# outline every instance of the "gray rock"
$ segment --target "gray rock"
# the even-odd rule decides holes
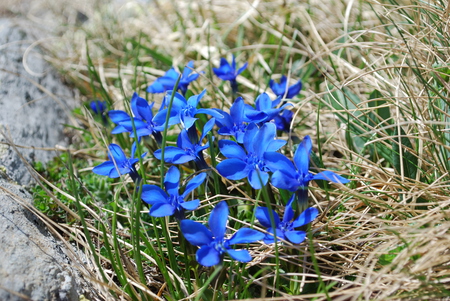
[[[38,161],[47,162],[56,155],[55,151],[40,150],[37,148],[53,148],[58,144],[65,144],[67,139],[63,134],[64,124],[69,123],[70,110],[74,105],[74,93],[62,83],[56,71],[42,58],[38,48],[26,51],[35,40],[12,21],[0,18],[0,134],[0,155],[0,300],[78,300],[84,289],[90,286],[83,281],[76,267],[79,261],[72,261],[73,256],[62,242],[56,240],[37,216],[36,211],[32,206],[32,197],[19,185],[29,185],[33,178],[18,154],[8,141],[20,146],[18,149],[27,162]],[[27,63],[23,63],[24,53]]]
[[[0,130],[6,135],[17,145],[22,146],[19,151],[27,161],[36,161],[47,162],[55,156],[56,152],[40,150],[37,148],[53,148],[58,144],[66,145],[67,139],[63,134],[64,124],[69,123],[70,110],[74,105],[74,93],[63,84],[57,72],[43,59],[37,47],[29,48],[35,39],[10,20],[0,18]],[[33,179],[13,148],[5,144],[0,144],[0,165],[11,179],[23,185],[28,185]],[[6,141],[5,137],[0,134],[0,143]]]
[[[7,182],[0,173],[0,284],[0,300],[23,300],[23,295],[34,300],[79,300],[79,295],[82,294],[79,276],[76,271],[71,268],[71,262],[69,258],[64,252],[64,246],[59,243],[49,233],[39,218],[29,210],[30,195],[20,186]]]

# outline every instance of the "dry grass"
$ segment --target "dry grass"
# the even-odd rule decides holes
[[[313,189],[312,201],[323,213],[313,228],[315,232],[314,245],[323,280],[337,283],[329,294],[333,300],[429,300],[444,299],[450,282],[449,188],[448,159],[449,144],[443,138],[450,125],[449,107],[440,100],[448,96],[448,81],[436,75],[437,65],[446,66],[450,57],[447,43],[449,20],[448,9],[439,1],[424,3],[405,1],[397,5],[382,1],[295,1],[198,1],[120,1],[116,4],[86,1],[75,5],[75,1],[60,3],[68,13],[56,21],[61,24],[56,33],[60,38],[42,43],[54,55],[47,57],[61,69],[80,87],[89,92],[90,80],[87,74],[87,47],[97,69],[104,88],[119,106],[123,97],[121,87],[128,96],[133,92],[131,83],[137,73],[137,86],[143,88],[167,68],[155,62],[152,57],[139,57],[140,62],[154,62],[155,68],[138,66],[135,71],[134,61],[127,57],[127,40],[141,40],[143,46],[157,50],[173,60],[174,66],[195,58],[199,70],[206,69],[210,59],[216,66],[219,58],[229,52],[237,53],[239,61],[249,60],[251,80],[237,79],[246,88],[243,95],[250,100],[255,94],[253,84],[259,82],[262,89],[266,86],[262,70],[279,75],[284,57],[301,54],[304,58],[299,61],[288,60],[288,69],[295,79],[309,67],[316,71],[305,83],[304,98],[294,106],[306,130],[297,130],[296,135],[320,134],[322,140],[323,160],[328,167],[338,167],[354,178],[352,186],[327,195],[320,189]],[[377,136],[366,145],[378,143],[390,148],[400,140],[393,130],[402,128],[405,136],[412,140],[412,147],[400,143],[400,147],[417,158],[418,170],[414,178],[409,178],[404,168],[397,169],[386,165],[383,158],[360,153],[346,143],[347,125],[336,116],[361,116],[375,111],[369,104],[369,95],[375,88],[380,92],[391,115],[389,123],[376,125],[365,123],[367,134]],[[343,91],[344,87],[360,98],[353,109],[332,107],[327,96],[331,91]],[[316,277],[312,264],[308,261],[309,249],[305,247],[305,258],[290,258],[288,254],[282,254],[282,259],[304,267],[298,278],[302,285]],[[277,300],[327,300],[325,294],[285,296]],[[280,60],[275,65],[272,57],[279,45],[273,43],[273,38],[282,39]],[[123,60],[120,69],[123,87],[116,86],[118,57]],[[257,249],[255,253],[257,263],[270,253],[268,249]],[[55,14],[61,16],[61,11],[42,0],[40,6],[54,9]],[[87,17],[85,24],[76,19],[76,9]],[[203,81],[211,92],[213,84],[204,77]],[[334,151],[341,152],[343,159],[334,157]],[[269,285],[262,279],[257,279],[261,285]]]

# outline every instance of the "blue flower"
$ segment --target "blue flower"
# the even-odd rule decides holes
[[[247,126],[249,120],[245,117],[245,106],[244,101],[242,97],[238,97],[235,101],[230,108],[230,113],[227,113],[219,109],[215,109],[224,117],[220,119],[216,119],[216,123],[219,128],[218,133],[221,135],[230,135],[234,136],[239,143],[243,143],[244,134],[246,130]]]
[[[107,176],[111,178],[117,178],[121,176],[129,173],[133,180],[136,180],[139,176],[135,168],[135,164],[140,160],[134,157],[136,150],[136,143],[134,142],[132,146],[132,157],[128,159],[119,145],[113,144],[109,144],[109,150],[108,154],[109,160],[93,168],[93,172],[100,175]],[[147,154],[145,153],[141,156],[143,157]]]
[[[291,104],[286,104],[279,108],[275,107],[281,102],[281,97],[277,97],[273,102],[267,93],[262,93],[256,98],[255,103],[255,108],[251,107],[253,106],[246,105],[245,114],[246,118],[251,121],[259,124],[261,123],[270,121],[275,118],[279,114],[282,109]]]
[[[278,130],[286,132],[289,132],[291,124],[294,114],[292,111],[288,110],[282,110],[284,111],[280,114],[275,116],[274,118],[275,124]]]
[[[140,137],[151,135],[153,135],[159,144],[163,138],[160,133],[164,128],[165,119],[161,124],[155,121],[152,110],[154,103],[149,105],[145,99],[138,96],[137,93],[134,93],[130,102],[132,114],[134,115],[133,120],[126,112],[119,110],[114,110],[107,112],[113,122],[119,124],[112,130],[112,134],[116,134],[124,132],[130,132],[130,137],[134,138],[133,123],[135,127],[137,136]],[[169,120],[169,125],[173,125],[173,118]]]
[[[145,184],[143,185],[141,197],[143,201],[153,206],[150,209],[149,214],[154,217],[174,216],[179,219],[183,219],[185,210],[189,210],[189,211],[197,209],[200,203],[199,198],[191,201],[185,202],[185,200],[192,191],[202,184],[206,177],[206,173],[201,173],[191,179],[187,184],[184,192],[180,196],[179,192],[180,172],[175,166],[171,166],[167,172],[164,181],[165,191],[158,186]]]
[[[90,102],[90,107],[92,111],[96,114],[101,115],[107,108],[106,101],[95,100]]]
[[[237,93],[237,83],[236,79],[238,75],[242,73],[247,67],[249,63],[245,63],[242,67],[237,70],[236,69],[236,64],[234,54],[232,57],[232,61],[231,66],[225,58],[221,58],[220,64],[220,68],[213,68],[213,72],[221,79],[226,81],[230,81],[231,86],[234,93]]]
[[[198,95],[193,95],[187,100],[180,94],[176,92],[172,103],[171,114],[171,124],[181,123],[186,130],[193,126],[196,120],[198,119],[194,117],[198,114],[207,114],[219,119],[223,118],[222,114],[216,110],[203,108],[197,109],[197,107],[200,101],[206,93],[206,88]],[[160,123],[165,121],[168,109],[164,108],[157,113],[154,120]],[[169,92],[165,97],[163,104],[167,105],[172,96],[172,92]]]
[[[302,88],[302,83],[300,79],[297,83],[296,83],[288,88],[287,85],[287,80],[286,76],[283,75],[281,78],[279,83],[277,83],[273,80],[270,80],[270,84],[269,82],[270,87],[275,94],[282,97],[285,95],[286,100],[287,99],[291,99],[301,92],[300,91]]]
[[[252,260],[250,253],[246,250],[235,250],[230,247],[235,244],[244,244],[251,243],[263,239],[265,235],[258,231],[248,228],[241,228],[229,239],[225,239],[226,227],[229,211],[226,202],[222,201],[212,210],[209,219],[209,226],[210,230],[202,224],[191,220],[182,220],[180,227],[184,237],[193,245],[201,247],[196,253],[196,259],[201,265],[210,267],[221,263],[225,253],[235,260],[242,262],[248,262]]]
[[[199,169],[207,168],[206,162],[205,162],[202,151],[209,148],[209,142],[202,146],[201,143],[211,129],[214,125],[215,120],[212,118],[205,124],[200,139],[197,138],[195,142],[193,143],[190,138],[187,130],[183,129],[178,137],[177,142],[177,147],[171,146],[166,147],[164,153],[164,161],[169,163],[176,164],[182,164],[191,161],[195,161]],[[161,160],[161,149],[154,151],[154,155],[157,159]]]
[[[219,140],[219,147],[222,154],[228,158],[217,165],[217,169],[221,175],[231,180],[238,180],[247,177],[250,184],[254,189],[259,189],[267,184],[269,177],[268,173],[269,169],[265,163],[264,154],[267,152],[274,152],[281,148],[287,141],[276,139],[276,129],[274,123],[265,123],[260,129],[254,124],[249,125],[243,139],[245,151],[240,145],[233,141],[229,140]]]
[[[159,78],[152,84],[147,88],[147,93],[163,93],[169,90],[173,90],[177,80],[180,74],[172,67],[171,69],[166,72],[164,76]],[[183,95],[186,93],[188,85],[199,77],[199,73],[192,74],[194,66],[194,62],[190,61],[186,66],[183,71],[178,87],[182,91]]]
[[[312,148],[311,138],[307,135],[298,147],[294,155],[294,164],[286,157],[280,153],[272,152],[266,152],[264,155],[266,165],[273,173],[271,180],[271,182],[275,187],[291,191],[306,190],[311,180],[324,180],[344,184],[349,182],[349,180],[342,177],[331,171],[324,171],[315,175],[309,172],[309,167],[310,155]]]
[[[256,210],[256,218],[258,219],[262,226],[267,227],[267,232],[272,233],[265,235],[264,242],[268,244],[275,242],[274,236],[276,231],[276,233],[277,238],[290,241],[291,243],[298,244],[304,241],[307,232],[295,230],[297,228],[309,223],[318,216],[319,212],[316,208],[311,207],[302,212],[298,217],[293,220],[294,214],[294,210],[292,209],[292,205],[295,195],[293,195],[290,199],[285,209],[284,215],[281,221],[274,210],[272,210],[275,228],[274,232],[271,221],[269,209],[265,207],[258,207]]]

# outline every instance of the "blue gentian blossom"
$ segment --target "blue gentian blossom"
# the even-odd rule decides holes
[[[194,117],[198,114],[207,114],[219,119],[223,118],[222,114],[216,110],[212,109],[202,108],[196,109],[200,101],[206,93],[206,88],[198,95],[193,95],[187,100],[180,94],[176,92],[172,102],[171,113],[171,118],[174,120],[170,123],[173,124],[181,123],[184,129],[188,129],[192,127],[198,118]],[[165,121],[168,109],[169,108],[164,108],[157,113],[155,117],[155,121],[160,123]],[[167,105],[172,96],[172,92],[168,92],[163,102],[166,106]]]
[[[308,186],[310,181],[315,180],[324,180],[344,184],[349,182],[349,180],[331,171],[324,171],[314,175],[309,170],[310,154],[312,150],[312,144],[310,136],[306,136],[298,147],[294,155],[294,163],[282,154],[275,152],[266,152],[264,155],[264,159],[267,167],[273,172],[271,182],[275,187],[288,190],[296,193],[298,205],[300,209],[304,209],[307,203],[308,197]]]
[[[282,97],[286,99],[290,99],[294,98],[298,93],[299,95],[301,88],[302,90],[302,84],[301,80],[289,87],[287,87],[287,80],[286,76],[283,75],[281,78],[279,83],[277,83],[273,80],[270,80],[270,81],[269,85],[272,90],[277,96]]]
[[[177,142],[177,147],[173,146],[169,146],[165,148],[164,155],[164,161],[169,163],[176,164],[182,164],[191,161],[195,161],[199,170],[207,168],[207,165],[204,159],[202,151],[210,147],[208,142],[201,146],[203,140],[213,127],[215,122],[214,117],[205,124],[200,138],[193,142],[192,142],[186,129],[183,129],[178,137]],[[162,153],[161,149],[154,151],[154,156],[161,161]]]
[[[220,68],[212,68],[217,77],[221,79],[226,81],[230,81],[231,86],[233,93],[237,93],[238,92],[238,88],[236,79],[239,74],[240,74],[247,68],[248,64],[247,62],[240,68],[236,71],[236,63],[234,55],[232,57],[232,62],[230,66],[229,62],[224,58],[221,58],[220,64]]]
[[[180,75],[173,67],[166,72],[164,76],[159,78],[148,87],[147,90],[148,93],[163,93],[169,90],[173,90],[176,83]],[[181,91],[184,96],[187,90],[188,85],[193,81],[194,81],[198,78],[200,74],[196,73],[192,74],[194,66],[194,62],[190,61],[186,66],[183,71],[178,87]]]
[[[158,186],[145,184],[142,188],[142,192],[141,196],[142,200],[151,205],[149,213],[151,216],[156,217],[174,216],[179,219],[183,219],[186,210],[191,211],[197,209],[200,203],[199,199],[185,202],[185,200],[191,192],[202,184],[206,177],[206,173],[201,173],[194,177],[188,182],[184,191],[181,195],[179,192],[180,172],[175,166],[171,166],[167,172],[164,181],[165,191]]]
[[[222,154],[228,158],[217,165],[217,169],[221,175],[231,180],[238,180],[247,177],[250,184],[254,189],[260,189],[267,184],[269,177],[268,173],[269,169],[265,163],[264,155],[268,152],[275,152],[285,145],[287,141],[276,139],[276,126],[272,123],[266,123],[259,130],[256,125],[252,123],[248,127],[243,139],[245,150],[236,142],[229,140],[219,140],[219,147]]]
[[[265,207],[257,207],[255,216],[263,226],[267,228],[267,232],[272,233],[265,236],[264,241],[267,244],[275,242],[274,235],[279,239],[287,240],[294,244],[299,244],[305,240],[306,232],[295,229],[309,223],[318,216],[319,212],[316,208],[311,207],[302,212],[298,217],[293,220],[294,212],[292,205],[295,195],[293,195],[286,206],[282,221],[273,209],[272,211],[274,222],[273,226],[271,222],[269,209]],[[274,226],[276,230],[274,232],[273,227]]]
[[[349,182],[349,180],[331,171],[324,171],[315,175],[309,172],[309,168],[310,154],[312,150],[312,144],[310,136],[306,136],[298,147],[294,155],[294,164],[285,156],[279,153],[273,152],[265,152],[264,157],[266,164],[273,173],[271,182],[275,187],[295,192],[299,189],[305,189],[308,187],[310,180],[324,180],[344,184]]]
[[[244,135],[249,121],[245,115],[245,105],[244,101],[242,97],[238,97],[235,101],[230,108],[230,113],[227,113],[219,109],[215,109],[224,117],[220,119],[216,118],[216,123],[219,128],[218,133],[221,135],[229,135],[234,136],[237,142],[243,143]]]
[[[109,144],[109,150],[108,154],[109,160],[93,168],[93,172],[99,175],[107,176],[111,178],[117,178],[121,176],[121,175],[130,174],[131,178],[135,181],[140,178],[134,165],[140,160],[134,157],[136,150],[136,142],[134,142],[132,146],[131,154],[132,153],[131,158],[127,158],[120,146],[113,144]],[[144,157],[147,153],[145,153],[140,157]]]
[[[281,114],[275,116],[274,119],[275,124],[277,128],[277,130],[287,132],[289,132],[291,124],[294,114],[292,111],[288,110],[283,110]]]
[[[277,97],[273,102],[267,93],[262,93],[256,98],[255,103],[255,108],[249,105],[246,105],[246,110],[245,114],[246,118],[253,122],[260,124],[264,122],[270,121],[280,114],[280,111],[291,104],[285,104],[279,108],[276,108],[281,101],[281,97]]]
[[[106,101],[94,100],[96,101],[91,101],[90,104],[89,103],[91,109],[95,114],[100,115],[107,109]]]
[[[134,116],[133,119],[125,112],[120,110],[113,110],[108,112],[109,116],[114,123],[119,124],[112,130],[112,134],[116,134],[124,132],[129,132],[132,139],[134,136],[133,123],[138,137],[145,137],[143,136],[153,135],[155,139],[158,143],[161,143],[162,137],[160,132],[164,130],[164,126],[165,120],[160,123],[156,122],[152,110],[154,103],[150,104],[143,98],[140,97],[134,92],[130,103],[132,112]],[[174,117],[169,120],[169,126],[174,123]]]
[[[242,262],[248,262],[252,260],[250,253],[246,250],[235,250],[230,246],[237,244],[246,244],[255,242],[264,238],[264,234],[256,230],[248,228],[241,228],[229,239],[225,238],[226,227],[229,211],[226,202],[222,201],[212,210],[209,219],[209,229],[202,224],[191,220],[181,220],[180,227],[184,237],[193,245],[201,247],[196,253],[196,259],[201,265],[209,267],[217,265],[222,262],[224,254],[228,254],[232,259]]]

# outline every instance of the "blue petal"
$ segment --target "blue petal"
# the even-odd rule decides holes
[[[233,180],[239,180],[244,178],[248,176],[249,171],[248,168],[247,163],[239,159],[233,158],[231,159],[227,159],[219,163],[216,167],[220,174],[228,179]]]
[[[309,223],[313,220],[318,216],[319,212],[316,208],[312,207],[310,207],[308,208],[300,214],[300,216],[295,219],[293,223],[293,227],[295,228],[300,227]]]
[[[159,202],[167,202],[168,196],[161,188],[155,185],[152,185],[144,184],[142,190],[141,198],[147,203],[151,205],[152,205]]]
[[[209,230],[203,225],[197,222],[190,220],[182,220],[180,223],[180,227],[184,237],[189,241],[192,245],[199,246],[207,245],[213,241],[213,237],[211,231]]]
[[[249,262],[253,259],[252,258],[250,254],[247,250],[239,250],[227,249],[226,251],[229,256],[235,260],[241,262]]]
[[[271,141],[268,146],[266,150],[266,152],[275,152],[279,150],[279,149],[285,145],[286,145],[287,141],[279,139],[278,139]]]
[[[174,206],[169,203],[165,203],[161,202],[153,205],[150,210],[149,214],[154,217],[161,217],[170,216],[174,214],[176,209]]]
[[[216,240],[217,241],[221,241],[224,237],[225,234],[228,217],[229,212],[227,203],[224,201],[220,201],[211,212],[208,222],[209,223],[209,227]]]
[[[267,228],[271,228],[272,224],[270,218],[270,213],[268,208],[264,207],[257,207],[255,215],[256,217],[263,226]],[[272,210],[273,213],[274,225],[277,228],[280,222],[279,216],[276,214],[275,210]]]
[[[148,123],[147,123],[142,120],[135,118],[133,118],[133,121],[131,119],[124,121],[120,122],[119,124],[124,127],[127,131],[132,133],[133,131],[133,122],[135,127],[136,130],[149,127],[148,126]]]
[[[115,169],[115,167],[114,163],[110,161],[106,161],[99,165],[95,167],[94,167],[92,171],[96,174],[104,176],[109,176],[111,171]]]
[[[219,148],[221,152],[225,157],[230,158],[237,158],[243,160],[247,157],[247,155],[243,148],[235,142],[230,140],[219,140],[218,145],[219,143]]]
[[[127,159],[121,147],[115,144],[110,144],[109,146],[109,150],[108,155],[111,161],[115,161],[117,165],[120,165],[126,161]]]
[[[164,180],[164,184],[167,192],[170,195],[178,195],[180,177],[180,173],[177,167],[173,166],[171,166],[167,172]]]
[[[177,78],[174,79],[174,78],[166,76],[165,76],[158,78],[157,82],[158,81],[164,88],[166,90],[164,91],[173,89]]]
[[[253,146],[255,153],[258,157],[262,158],[262,157],[266,151],[266,150],[271,142],[274,141],[276,134],[276,127],[274,123],[265,123],[259,130],[254,139],[254,146]]]
[[[295,244],[299,244],[305,240],[306,236],[306,232],[302,231],[287,231],[284,233],[287,239],[288,240],[292,243]]]
[[[209,267],[219,264],[221,261],[221,254],[215,249],[209,246],[205,245],[204,244],[196,253],[196,259],[200,264],[204,266]]]
[[[116,126],[111,132],[111,134],[117,134],[125,132],[129,132],[126,128],[120,125]]]
[[[206,89],[204,89],[200,94],[191,96],[187,101],[187,104],[190,105],[195,108],[199,105],[198,104],[203,97],[206,93]]]
[[[207,121],[203,128],[202,134],[199,140],[200,141],[202,141],[206,136],[212,129],[214,126],[215,122],[215,118],[211,118],[211,119]],[[218,114],[220,115],[219,112]]]
[[[113,122],[116,123],[130,119],[130,117],[126,112],[119,110],[112,110],[108,112],[108,115]]]
[[[293,192],[297,190],[301,185],[302,187],[304,183],[300,183],[295,177],[296,173],[292,174],[293,173],[287,173],[280,171],[282,170],[278,170],[273,173],[271,180],[272,185],[273,185],[278,188],[285,189]]]
[[[253,229],[247,228],[241,228],[228,240],[228,244],[230,245],[246,243],[252,243],[256,241],[261,240],[264,238],[265,234],[259,231]]]
[[[148,103],[144,98],[138,97],[136,101],[136,107],[137,111],[141,117],[141,118],[145,120],[149,123],[151,122],[153,118],[153,114],[151,109],[153,105],[154,104],[150,105]]]
[[[256,107],[259,111],[263,111],[272,109],[272,101],[267,93],[264,92],[257,97],[255,101],[256,105]]]
[[[187,78],[193,71],[194,65],[194,61],[190,61],[185,67],[182,74],[182,78]]]
[[[203,109],[201,108],[197,110],[196,114],[207,114],[213,117],[221,119],[224,116],[221,114],[216,110],[212,109]]]
[[[166,90],[162,83],[160,83],[157,79],[156,81],[151,84],[151,85],[147,87],[146,91],[149,93],[164,93]]]
[[[340,183],[345,184],[351,181],[331,171],[323,171],[313,176],[312,180],[323,180],[330,181],[334,183]]]
[[[200,200],[198,199],[193,200],[188,202],[183,202],[179,205],[182,207],[187,210],[191,211],[196,209],[198,208],[200,204]]]
[[[240,67],[236,73],[236,75],[237,75],[241,74],[247,67],[248,65],[247,61],[241,68]]]
[[[183,198],[187,196],[188,194],[199,186],[203,183],[207,175],[206,173],[200,173],[189,181],[183,194],[182,195]]]
[[[257,134],[259,130],[256,124],[252,123],[248,125],[244,135],[244,138],[243,143],[248,153],[250,153],[254,152],[254,142],[255,137]]]
[[[295,198],[295,194],[293,194],[289,200],[285,208],[285,211],[283,217],[283,222],[287,223],[291,221],[294,216],[294,211],[292,208],[292,204]]]
[[[244,101],[242,97],[238,97],[230,108],[230,115],[232,118],[235,124],[239,124],[243,122],[244,122],[244,118],[245,116],[244,111],[245,113],[245,106]]]
[[[286,97],[288,99],[290,99],[294,97],[298,94],[299,94],[301,89],[302,89],[302,83],[300,79],[297,83],[289,87],[288,90]]]
[[[174,160],[178,159],[180,156],[185,155],[185,151],[177,147],[171,146],[169,146],[165,148],[164,155],[164,160],[165,162],[174,163]],[[162,151],[163,150],[159,149],[154,152],[154,156],[158,159],[161,160],[162,156]]]
[[[195,122],[198,118],[190,117],[192,116],[181,115],[181,122],[182,124],[185,129],[188,129],[193,126]]]
[[[248,175],[248,180],[251,186],[255,189],[260,189],[266,185],[268,181],[269,177],[268,173],[266,172],[261,171],[258,169],[252,169]]]
[[[269,120],[268,116],[265,112],[261,112],[252,108],[246,108],[245,113],[246,121],[251,122],[258,123],[262,122],[267,121]]]
[[[285,156],[282,154],[274,152],[266,152],[263,157],[266,165],[270,170],[270,171],[274,172],[278,170],[286,171],[286,173],[290,173],[294,176],[296,173],[296,169],[292,162]]]
[[[311,139],[309,136],[305,136],[303,140],[298,147],[294,155],[294,162],[296,166],[300,173],[305,175],[309,173],[309,167],[310,155],[312,148],[312,144]]]

